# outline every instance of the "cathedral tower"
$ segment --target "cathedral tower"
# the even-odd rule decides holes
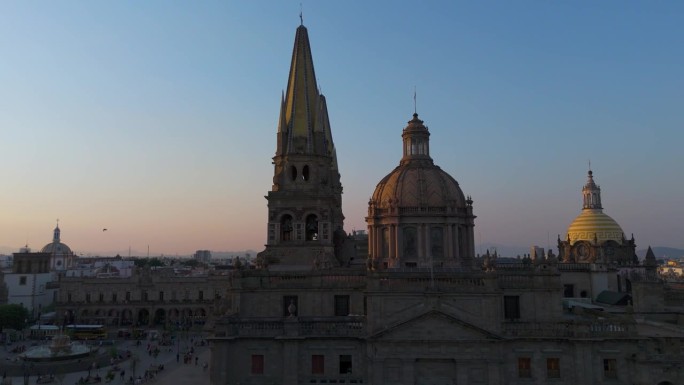
[[[296,33],[287,88],[282,97],[277,135],[277,149],[273,158],[274,170],[273,185],[266,198],[268,202],[268,221],[266,250],[259,254],[258,263],[262,265],[278,265],[282,268],[304,268],[323,265],[334,266],[340,264],[334,248],[343,238],[343,216],[341,206],[342,187],[328,115],[325,97],[318,91],[307,29],[301,24]]]

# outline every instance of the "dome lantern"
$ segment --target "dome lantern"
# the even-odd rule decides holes
[[[409,162],[417,160],[422,161],[426,161],[432,164],[432,159],[430,158],[429,145],[429,138],[430,134],[427,127],[423,123],[423,121],[418,118],[418,114],[414,112],[412,120],[408,121],[408,125],[404,129],[402,134],[403,144],[403,156],[400,165],[403,165]]]

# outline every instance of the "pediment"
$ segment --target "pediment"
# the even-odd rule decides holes
[[[400,322],[374,334],[371,338],[379,340],[410,341],[464,341],[502,339],[493,333],[472,324],[436,310],[431,310],[416,317]]]

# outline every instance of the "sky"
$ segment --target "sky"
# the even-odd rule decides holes
[[[35,250],[50,242],[58,218],[63,242],[82,255],[140,254],[189,255],[195,251],[264,250],[267,216],[265,195],[271,189],[280,98],[287,81],[295,31],[300,22],[300,6],[309,33],[318,84],[326,97],[342,180],[346,232],[366,229],[367,203],[377,183],[398,164],[401,154],[401,131],[415,109],[431,131],[431,154],[436,164],[453,176],[474,202],[477,252],[486,244],[552,247],[581,210],[581,193],[590,160],[596,182],[601,186],[604,211],[620,224],[628,237],[634,233],[638,249],[651,245],[683,248],[684,190],[684,75],[684,3],[672,1],[301,1],[257,1],[0,2],[0,252],[10,253],[27,244]]]

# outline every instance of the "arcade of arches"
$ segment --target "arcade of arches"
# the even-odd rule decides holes
[[[111,326],[171,326],[179,324],[190,325],[203,325],[207,319],[207,310],[203,307],[194,307],[190,306],[178,307],[168,306],[170,307],[137,308],[129,307],[121,309],[102,307],[104,308],[65,309],[64,318],[64,322],[69,324],[73,323],[86,324],[101,324]]]

